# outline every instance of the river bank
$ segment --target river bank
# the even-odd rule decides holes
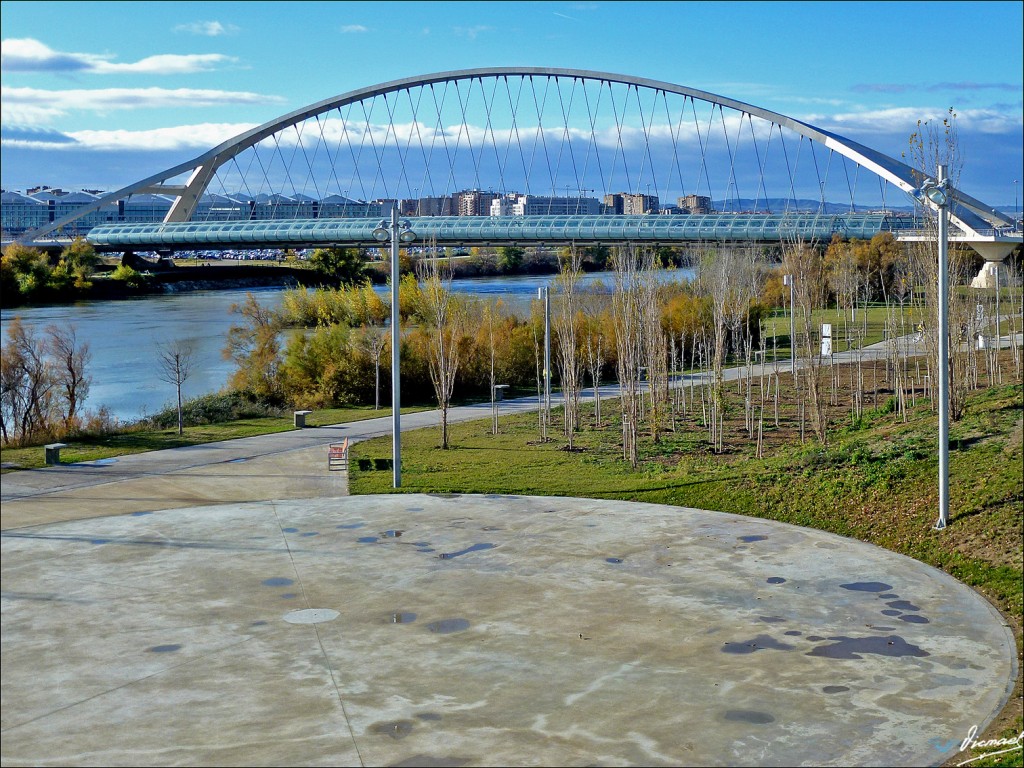
[[[292,255],[289,260],[273,259],[254,261],[213,256],[207,257],[150,260],[134,254],[127,254],[122,257],[106,257],[85,287],[76,287],[70,282],[60,289],[44,287],[27,298],[15,289],[4,291],[0,298],[0,308],[11,310],[27,307],[59,306],[97,300],[103,301],[135,299],[140,297],[201,291],[235,290],[251,288],[339,287],[340,280],[314,269],[303,260]],[[453,280],[468,280],[476,278],[514,279],[551,277],[559,272],[559,251],[543,248],[530,248],[510,258],[493,249],[452,250],[447,257]],[[612,280],[610,249],[594,247],[585,249],[580,269],[587,274],[608,273],[608,281]],[[373,259],[365,262],[364,276],[375,286],[385,286],[391,277],[389,260]],[[659,259],[668,268],[691,269],[694,265],[693,255],[678,249],[663,249]],[[135,274],[114,276],[117,269],[122,264],[133,269]],[[414,270],[414,257],[402,263],[403,272]]]
[[[269,310],[276,310],[289,287],[278,285],[232,285],[225,279],[214,289],[176,290],[122,295],[119,300],[92,299],[62,304],[28,305],[0,310],[0,333],[6,334],[7,327],[16,316],[30,330],[40,334],[50,325],[74,329],[80,343],[88,344],[91,357],[88,369],[92,382],[85,406],[90,410],[105,406],[112,416],[122,422],[133,421],[158,411],[174,399],[174,387],[162,382],[155,373],[157,345],[183,340],[191,343],[194,351],[193,373],[183,386],[183,397],[190,398],[218,391],[227,383],[234,365],[222,355],[229,328],[240,319],[230,308],[245,302],[250,292]],[[551,285],[554,276],[549,275],[461,278],[452,281],[452,291],[486,300],[501,300],[508,311],[527,315],[540,287]],[[199,284],[201,276],[218,266],[191,266],[174,269],[180,287]],[[613,272],[585,274],[580,284],[598,290],[610,290],[613,283]],[[659,280],[672,281],[693,278],[693,270],[677,269],[658,272]],[[220,265],[223,274],[239,275],[232,280],[243,280],[245,264]],[[288,268],[267,266],[266,271],[282,271]],[[383,294],[389,289],[381,284],[375,289]]]

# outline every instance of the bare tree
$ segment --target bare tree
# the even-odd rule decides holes
[[[357,348],[371,357],[374,363],[375,375],[374,379],[375,403],[375,411],[380,409],[380,377],[381,359],[388,337],[386,328],[373,325],[363,325],[354,337],[354,342]]]
[[[640,292],[642,352],[643,365],[646,369],[650,404],[649,425],[652,439],[656,444],[659,440],[668,409],[668,365],[665,334],[663,324],[663,309],[655,270],[657,266],[656,256],[653,252],[649,252],[643,262],[639,286]]]
[[[969,283],[971,257],[968,251],[950,246],[948,270],[950,290],[948,298],[949,400],[949,419],[959,421],[965,413],[967,394],[970,388],[974,362],[974,351],[969,334],[972,324],[974,296],[955,288]],[[955,113],[951,108],[940,124],[929,121],[918,121],[917,130],[910,137],[911,164],[925,177],[936,179],[938,166],[946,165],[948,179],[953,188],[958,188],[963,165]],[[927,315],[925,334],[929,374],[938,371],[939,332],[938,261],[937,237],[930,237],[912,246],[911,255],[918,273],[923,280]],[[926,210],[926,227],[937,235],[937,219]],[[929,382],[937,378],[937,374],[929,377]]]
[[[182,386],[192,373],[194,366],[194,347],[191,341],[186,339],[178,339],[170,342],[157,344],[157,350],[158,376],[161,380],[173,385],[176,389],[177,405],[178,435],[183,434],[183,427]]]
[[[417,265],[418,276],[422,285],[418,300],[417,313],[429,335],[428,354],[430,376],[441,413],[442,448],[447,449],[449,445],[448,412],[450,408],[455,379],[461,360],[461,348],[460,343],[463,333],[465,313],[456,296],[451,291],[452,272],[447,260],[435,259],[422,259]]]
[[[703,251],[699,274],[699,284],[711,301],[712,315],[713,346],[710,357],[712,376],[710,396],[710,437],[715,450],[722,451],[724,416],[723,368],[728,350],[727,346],[731,330],[734,339],[739,340],[741,327],[749,309],[749,291],[750,279],[747,261],[739,249],[728,244],[715,249],[707,249]]]
[[[62,411],[64,431],[69,431],[75,427],[80,408],[88,395],[91,379],[85,372],[91,357],[88,344],[84,343],[78,344],[75,326],[63,328],[53,325],[47,327],[47,348],[53,360],[53,373],[57,395],[63,403]]]
[[[594,393],[594,405],[595,427],[601,428],[601,401],[600,390],[602,371],[605,364],[609,340],[605,331],[605,323],[608,318],[604,314],[607,304],[607,298],[595,292],[590,292],[584,297],[585,314],[584,337],[583,344],[587,368],[589,372]]]
[[[0,355],[0,425],[5,443],[10,442],[20,445],[28,444],[34,437],[49,430],[55,383],[52,364],[47,357],[46,342],[25,326],[16,316],[7,328],[7,339]]]
[[[562,258],[561,270],[555,282],[560,291],[558,310],[554,319],[555,332],[558,339],[558,348],[564,407],[564,432],[569,442],[569,449],[574,448],[574,436],[579,422],[579,401],[583,369],[579,346],[579,308],[578,285],[581,274],[581,253],[573,245]]]
[[[643,358],[643,271],[651,262],[651,253],[631,245],[618,249],[615,255],[615,291],[613,295],[613,311],[618,359],[617,364],[622,417],[624,458],[635,468],[639,459],[637,442],[641,405],[640,371]]]
[[[826,286],[822,259],[818,249],[811,244],[798,240],[787,244],[783,250],[786,273],[793,275],[795,310],[798,320],[798,332],[803,346],[804,358],[798,369],[801,389],[810,407],[811,422],[815,435],[821,444],[827,444],[829,419],[829,404],[825,391],[818,336],[816,332],[813,312],[824,305]],[[805,407],[802,401],[800,407]]]

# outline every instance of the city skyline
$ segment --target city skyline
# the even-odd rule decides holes
[[[408,76],[483,66],[565,67],[626,74],[690,86],[787,114],[899,158],[919,120],[939,121],[954,108],[964,165],[961,187],[993,205],[1018,205],[1024,140],[1021,72],[1024,64],[1021,3],[659,3],[631,6],[624,25],[621,4],[600,2],[450,3],[163,3],[126,6],[107,2],[43,3],[3,2],[3,121],[0,174],[4,190],[39,186],[112,189],[192,157],[241,132],[299,107],[351,90]],[[940,52],[941,66],[929,72],[926,39]],[[849,53],[837,56],[836,35],[858,40]],[[957,36],[944,46],[942,36]]]

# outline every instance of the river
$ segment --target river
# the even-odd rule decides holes
[[[93,378],[85,408],[96,411],[102,404],[120,421],[133,421],[173,403],[175,392],[174,386],[160,380],[157,371],[157,345],[181,339],[192,343],[195,351],[193,372],[182,388],[185,397],[194,397],[221,389],[229,378],[233,365],[221,357],[228,329],[238,318],[230,313],[230,306],[243,302],[247,293],[253,293],[263,305],[278,307],[284,288],[249,288],[146,296],[133,299],[82,302],[66,305],[23,307],[0,310],[0,328],[5,336],[10,321],[17,316],[29,328],[40,333],[51,324],[74,327],[79,341],[89,344],[91,358],[87,372]],[[489,299],[501,299],[514,311],[526,314],[538,288],[550,284],[554,293],[554,276],[531,276],[460,279],[452,281],[452,290]],[[582,277],[583,286],[613,285],[613,273],[592,273]],[[657,278],[666,282],[693,277],[693,269],[661,270]],[[378,290],[385,293],[390,289],[379,286]]]

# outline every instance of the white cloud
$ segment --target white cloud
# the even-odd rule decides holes
[[[362,25],[356,24],[352,24],[350,25],[346,25],[341,27],[340,31],[347,34],[350,33],[363,33],[368,32],[368,28]]]
[[[4,135],[3,145],[9,148],[32,149],[110,151],[157,151],[190,149],[207,150],[254,127],[254,124],[204,123],[148,130],[113,130],[109,131],[93,130],[67,132],[56,136],[52,134],[40,134],[37,138],[23,131],[16,136]]]
[[[187,55],[169,54],[162,54],[148,57],[132,63],[123,63],[103,62],[93,70],[97,74],[155,74],[160,75],[189,74],[214,70],[219,64],[235,62],[235,58],[220,54],[191,54]]]
[[[15,88],[5,87],[0,105],[0,118],[4,123],[21,126],[45,124],[74,111],[85,111],[101,113],[117,110],[167,108],[221,107],[232,104],[261,104],[283,102],[283,98],[248,92],[237,92],[217,90],[145,88],[80,89],[57,91],[28,88]]]
[[[802,119],[810,124],[840,133],[882,134],[896,132],[908,133],[916,129],[918,120],[939,122],[948,115],[948,108],[928,107],[894,107],[890,108],[826,115],[809,115]],[[960,130],[976,131],[989,134],[1002,134],[1019,131],[1024,119],[1019,112],[1015,114],[992,109],[970,109],[957,111],[956,123]]]
[[[230,34],[234,34],[239,31],[237,26],[229,24],[225,25],[218,21],[198,21],[185,24],[181,24],[174,27],[174,32],[184,32],[192,34],[212,37]]]
[[[163,54],[151,56],[132,63],[111,62],[112,56],[86,53],[59,52],[34,39],[5,39],[0,44],[0,69],[5,74],[16,72],[56,72],[102,74],[189,74],[214,70],[219,65],[234,62],[235,58],[220,54]]]

